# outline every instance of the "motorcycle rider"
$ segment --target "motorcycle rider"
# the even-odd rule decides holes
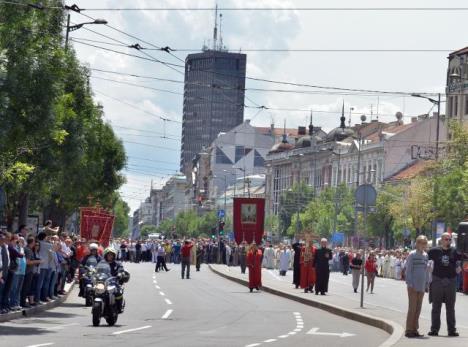
[[[92,242],[89,246],[89,254],[82,259],[81,265],[84,267],[96,267],[97,265],[102,259],[98,254],[98,250],[99,248],[98,244]],[[82,276],[84,274],[85,270],[80,270],[80,275],[81,275],[79,283],[80,283],[80,287],[79,296],[83,298],[84,292],[84,287],[85,285],[84,280]]]
[[[122,283],[124,283],[123,276],[128,276],[121,263],[116,261],[117,253],[113,248],[109,247],[104,250],[103,257],[103,262],[107,262],[110,268],[111,276],[115,277],[118,279],[116,283],[117,291],[115,298],[116,305],[119,313],[123,313],[123,292]]]

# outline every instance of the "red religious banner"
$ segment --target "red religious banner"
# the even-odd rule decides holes
[[[235,240],[239,245],[243,240],[250,244],[254,241],[259,245],[262,241],[264,230],[265,200],[261,198],[234,198],[234,207],[233,211],[234,229]]]
[[[81,237],[87,240],[94,240],[99,242],[102,246],[107,247],[109,244],[114,222],[114,216],[110,213],[100,208],[85,207],[80,209],[80,233]]]

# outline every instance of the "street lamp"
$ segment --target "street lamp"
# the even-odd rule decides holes
[[[70,14],[68,14],[67,17],[66,35],[65,42],[65,50],[69,49],[68,48],[69,34],[72,30],[73,31],[77,30],[81,28],[85,25],[103,24],[104,25],[108,24],[108,22],[104,19],[96,19],[90,22],[86,22],[73,25],[70,25]]]
[[[435,105],[437,105],[437,116],[436,137],[436,147],[435,156],[436,162],[438,159],[439,137],[440,115],[440,105],[441,101],[440,98],[442,94],[438,93],[438,98],[437,100],[418,94],[412,94],[411,96],[425,99],[429,101]],[[435,211],[437,204],[438,186],[437,179],[434,183],[433,210],[435,216]],[[436,222],[434,219],[432,229],[432,246],[435,247],[436,245],[437,232],[436,227]]]
[[[435,105],[437,105],[437,115],[436,136],[436,151],[435,156],[436,162],[438,159],[439,144],[440,114],[441,95],[442,94],[438,93],[438,99],[436,100],[429,97],[418,94],[411,94],[411,96],[421,98],[423,98],[429,101]]]

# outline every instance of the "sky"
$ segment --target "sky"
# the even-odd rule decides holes
[[[468,39],[462,27],[468,20],[468,11],[303,11],[299,7],[465,7],[467,1],[461,0],[447,2],[428,0],[399,1],[332,0],[322,1],[292,0],[217,0],[218,7],[261,7],[294,8],[298,10],[223,11],[222,33],[224,44],[232,52],[254,49],[315,49],[330,50],[373,49],[401,50],[410,49],[444,50],[440,52],[243,52],[247,54],[247,76],[267,79],[326,86],[391,91],[444,93],[448,52],[468,46]],[[92,69],[90,81],[97,101],[103,105],[106,121],[110,123],[126,148],[128,163],[124,173],[128,182],[119,190],[133,212],[148,195],[151,187],[158,188],[179,169],[181,127],[183,100],[183,62],[188,52],[176,49],[192,49],[199,52],[203,45],[211,43],[214,21],[214,11],[150,11],[100,11],[86,10],[79,14],[71,11],[71,24],[91,21],[83,15],[104,19],[119,32],[105,25],[88,25],[70,33],[71,43],[82,63]],[[252,119],[252,125],[282,127],[285,120],[288,129],[308,124],[312,109],[314,125],[329,130],[338,125],[343,101],[347,118],[352,107],[352,124],[358,123],[361,113],[385,121],[393,121],[396,112],[402,112],[406,123],[413,116],[434,111],[431,103],[423,99],[390,95],[352,95],[288,93],[247,90],[245,103],[252,106],[264,105],[270,108],[292,109],[301,111],[288,111],[245,109],[244,119]],[[216,0],[74,0],[81,9],[112,8],[179,8],[214,7]],[[247,80],[246,88],[302,90],[307,89]],[[140,51],[122,46],[137,43],[146,48],[169,47],[176,50],[171,54],[157,49]],[[121,73],[174,80],[172,82],[127,76]],[[142,59],[109,51],[103,48],[140,56]],[[116,73],[100,72],[95,69],[111,71]]]

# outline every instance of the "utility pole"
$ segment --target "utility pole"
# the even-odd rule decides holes
[[[66,29],[65,46],[65,51],[68,51],[69,31],[70,33],[70,13],[68,13],[67,16],[67,24]]]

